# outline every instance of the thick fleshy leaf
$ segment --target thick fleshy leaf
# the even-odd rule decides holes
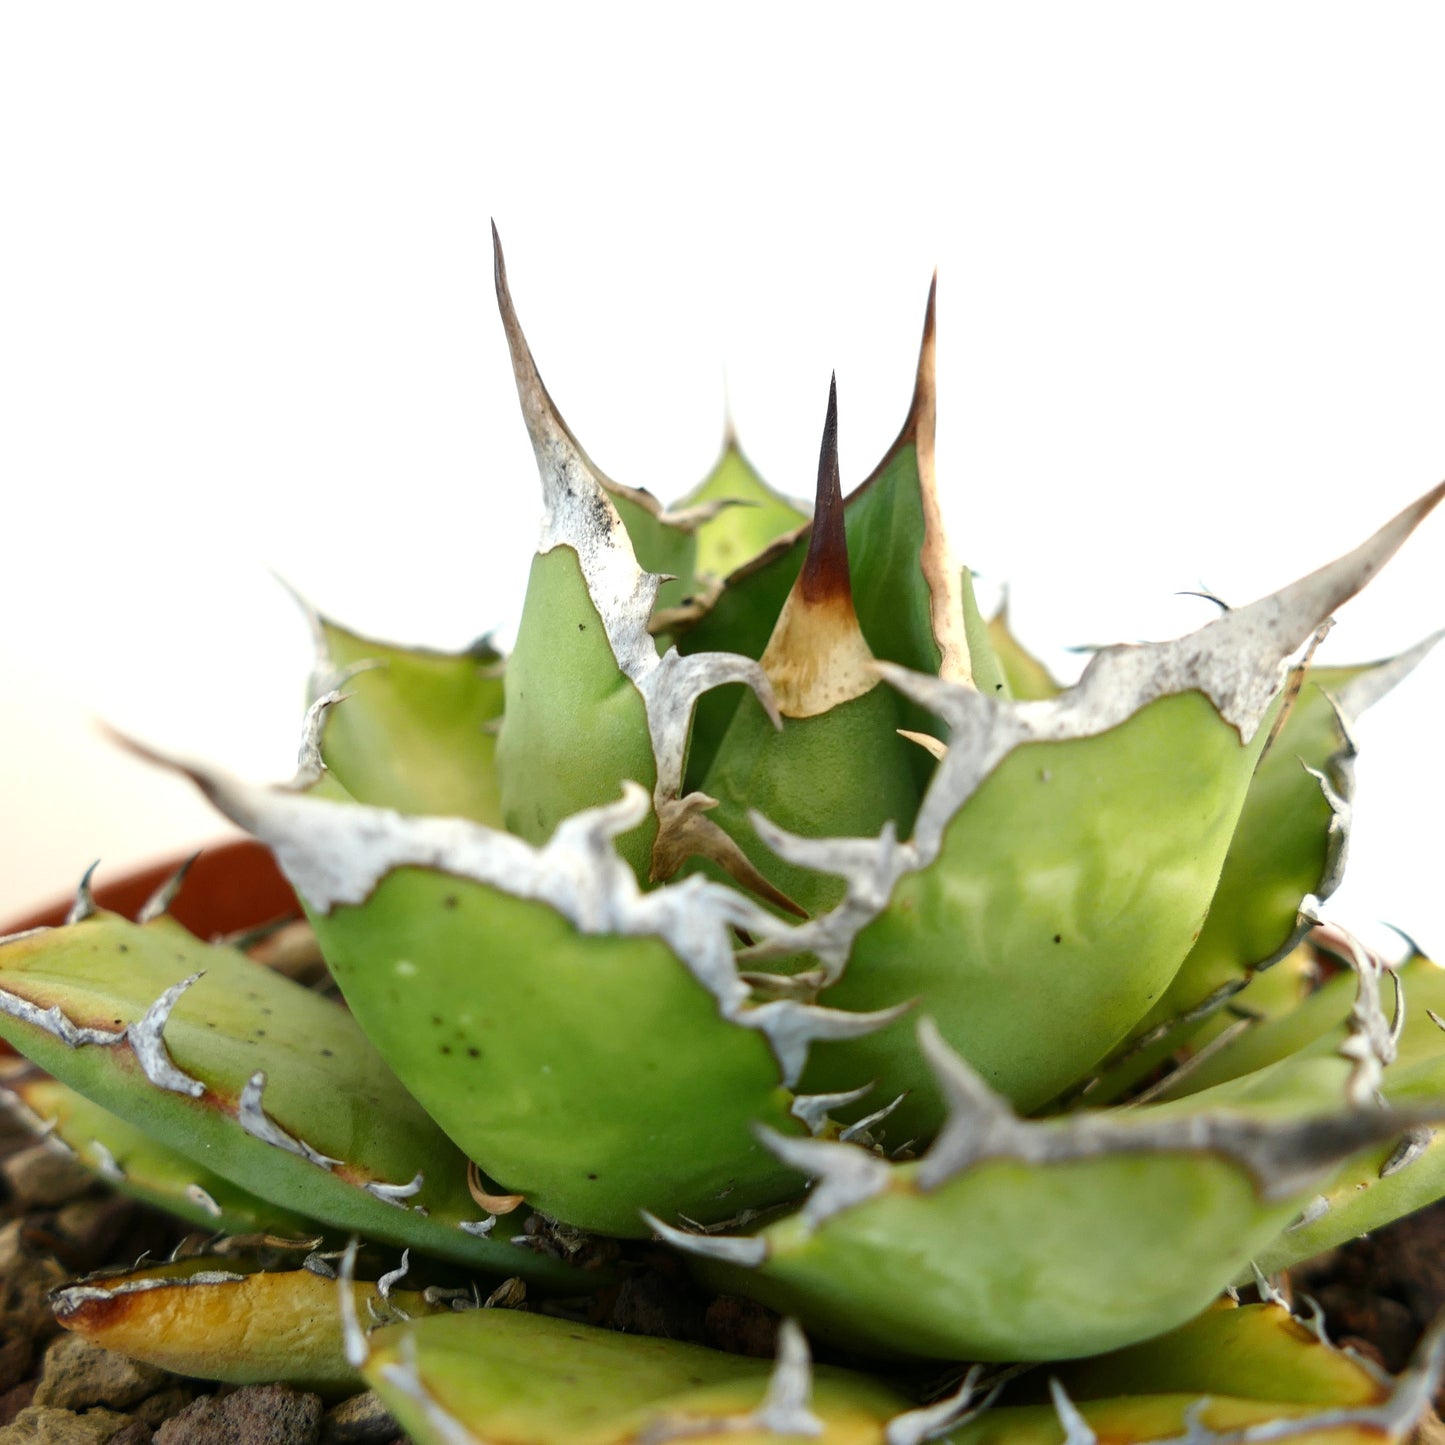
[[[485,1269],[563,1280],[569,1272],[554,1261],[526,1255],[505,1242],[522,1224],[516,1215],[489,1224],[466,1190],[466,1161],[397,1081],[346,1010],[226,947],[203,944],[164,917],[141,926],[106,913],[73,925],[11,938],[0,945],[0,1034],[48,1072],[167,1145],[290,1211]]]
[[[1444,1341],[1438,1325],[1426,1335],[1408,1369],[1394,1382],[1380,1376],[1362,1360],[1332,1348],[1277,1304],[1217,1310],[1150,1344],[1063,1368],[1048,1382],[1049,1403],[1002,1404],[979,1415],[950,1436],[953,1445],[1142,1445],[1246,1445],[1250,1442],[1298,1441],[1319,1445],[1380,1445],[1407,1439],[1427,1415],[1440,1379]],[[1021,1394],[1037,1397],[1041,1390],[1035,1384]]]
[[[1063,1366],[1056,1376],[1074,1401],[1136,1395],[1181,1394],[1212,1395],[1323,1407],[1356,1407],[1378,1405],[1390,1396],[1389,1384],[1357,1356],[1335,1348],[1276,1300],[1243,1306],[1226,1298],[1185,1326],[1124,1350]]]
[[[1187,1014],[1223,991],[1240,986],[1254,969],[1267,966],[1293,948],[1309,924],[1300,917],[1305,898],[1328,899],[1342,875],[1352,796],[1354,747],[1349,732],[1359,715],[1412,670],[1438,639],[1432,638],[1401,656],[1361,667],[1314,669],[1305,676],[1280,730],[1264,754],[1252,780],[1204,927],[1171,985],[1140,1028],[1143,1032]]]
[[[900,435],[872,473],[845,501],[845,524],[857,615],[868,644],[878,658],[921,672],[966,680],[970,675],[958,574],[943,533],[933,466],[936,401],[934,386],[934,296],[931,290],[913,400]],[[676,627],[679,648],[686,654],[715,647],[760,659],[803,563],[812,530],[806,526],[791,536],[781,538],[751,563],[729,577],[709,608],[690,625]],[[689,762],[689,786],[700,786],[740,697],[734,689],[704,698],[698,707]],[[938,720],[924,708],[911,707],[906,724],[912,730],[938,734]],[[920,749],[914,762],[920,782],[931,773],[931,758]]]
[[[459,654],[407,648],[362,637],[322,617],[312,615],[318,653],[312,683],[312,701],[340,686],[346,691],[343,704],[329,710],[320,743],[322,759],[350,796],[360,802],[415,813],[463,816],[500,827],[502,816],[495,757],[495,727],[503,706],[502,658],[485,638]]]
[[[78,1160],[119,1191],[188,1221],[200,1229],[228,1234],[265,1233],[309,1238],[322,1231],[316,1221],[280,1208],[192,1160],[187,1154],[163,1145],[143,1131],[56,1080],[35,1074],[8,1082],[5,1102],[29,1127],[72,1152]]]
[[[1321,1184],[1298,1218],[1258,1254],[1257,1265],[1271,1274],[1386,1224],[1445,1196],[1445,1135],[1423,1125],[1392,1146],[1377,1146],[1352,1160]],[[1407,1109],[1445,1093],[1445,1035],[1430,1014],[1445,1016],[1445,972],[1427,959],[1417,957],[1397,972],[1405,1003],[1401,1034],[1377,1082],[1379,1095],[1395,1108]],[[1287,1017],[1260,1026],[1259,1052],[1277,1052],[1289,1042],[1295,1046],[1278,1064],[1200,1091],[1196,1099],[1246,1102],[1273,1078],[1284,1079],[1342,1051],[1350,1028],[1348,1022],[1326,1029],[1311,1042],[1285,1031]],[[1351,979],[1342,975],[1314,997],[1323,1004],[1313,1018],[1326,1023]],[[1219,1057],[1224,1068],[1237,1067],[1245,1060],[1228,1061],[1232,1049]],[[1245,1034],[1236,1047],[1253,1041]]]
[[[844,904],[788,941],[805,944],[842,977],[826,994],[830,1003],[859,1011],[917,999],[990,1083],[1026,1110],[1042,1105],[1092,1068],[1140,1020],[1174,976],[1202,927],[1293,654],[1333,610],[1367,582],[1445,492],[1436,488],[1348,555],[1280,591],[1173,642],[1101,650],[1076,685],[1054,699],[1012,703],[957,685],[885,668],[889,679],[948,723],[951,743],[923,803],[912,841],[769,839],[790,862],[838,873],[850,881]],[[818,1050],[805,1087],[827,1093],[877,1078],[886,1092],[912,1091],[893,1121],[903,1139],[932,1132],[941,1103],[901,1029]]]
[[[804,508],[770,488],[747,459],[730,427],[719,460],[708,477],[676,506],[678,510],[717,508],[716,513],[698,524],[696,566],[698,577],[703,583],[727,578],[780,538],[806,523],[809,515]]]
[[[1318,1071],[1314,1088],[1259,1102],[1255,1109],[1151,1109],[1032,1123],[1022,1120],[927,1027],[920,1039],[951,1105],[944,1131],[920,1162],[893,1165],[852,1144],[773,1140],[780,1156],[818,1176],[802,1210],[748,1239],[701,1237],[664,1229],[666,1239],[702,1258],[708,1279],[799,1317],[808,1328],[849,1348],[944,1358],[1032,1360],[1088,1355],[1143,1340],[1190,1319],[1224,1288],[1342,1162],[1430,1117],[1445,1118],[1445,1095],[1400,1113],[1345,1106],[1346,1061]]]
[[[988,621],[987,630],[993,650],[1006,678],[1009,695],[1018,700],[1039,700],[1055,696],[1064,689],[1041,661],[1025,648],[1013,632],[1006,604]]]
[[[753,1123],[801,1133],[793,1091],[812,1040],[876,1029],[890,1017],[844,1014],[780,998],[756,1004],[733,959],[734,928],[768,936],[782,925],[734,891],[697,878],[644,894],[611,843],[641,818],[648,800],[634,784],[620,802],[570,818],[543,850],[460,819],[419,819],[247,784],[191,765],[192,774],[226,815],[268,843],[305,904],[334,975],[368,1036],[431,1116],[499,1185],[569,1224],[619,1235],[643,1234],[638,1208],[715,1220],[792,1195],[797,1176],[757,1144]]]
[[[728,852],[727,840],[701,816],[706,800],[684,796],[683,775],[695,699],[726,682],[751,685],[770,708],[767,684],[755,662],[735,655],[703,653],[681,658],[674,650],[661,657],[649,629],[661,579],[641,567],[607,483],[576,441],[545,389],[512,304],[501,249],[494,232],[496,290],[522,409],[537,459],[544,500],[542,533],[533,563],[517,641],[505,674],[505,710],[496,753],[506,828],[533,843],[545,842],[563,819],[614,797],[624,782],[639,783],[653,795],[653,809],[619,847],[638,877],[669,876],[683,856]]]
[[[90,1276],[51,1297],[58,1322],[96,1345],[183,1375],[235,1384],[285,1382],[327,1394],[349,1394],[360,1388],[363,1381],[346,1357],[336,1278],[308,1269],[262,1271],[232,1255],[195,1257],[171,1264]],[[451,1311],[449,1299],[415,1290],[380,1290],[375,1283],[347,1283],[360,1316],[396,1320]]]
[[[418,1445],[444,1445],[505,1440],[511,1445],[642,1445],[674,1439],[752,1445],[789,1438],[812,1438],[824,1445],[883,1445],[886,1422],[906,1410],[906,1401],[883,1384],[859,1374],[828,1367],[809,1370],[805,1354],[772,1366],[767,1362],[665,1339],[614,1333],[535,1314],[493,1308],[387,1327],[372,1335],[362,1371]]]

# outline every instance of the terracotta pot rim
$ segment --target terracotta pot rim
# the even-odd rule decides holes
[[[168,913],[202,939],[236,932],[299,913],[299,904],[268,849],[251,838],[221,838],[198,849],[112,871],[98,870],[92,889],[97,906],[132,918],[151,896],[190,859],[195,858]],[[62,924],[73,902],[74,894],[34,908],[0,926],[0,935]]]

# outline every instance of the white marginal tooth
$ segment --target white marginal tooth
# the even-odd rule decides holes
[[[1367,669],[1335,690],[1334,696],[1340,710],[1352,721],[1386,695],[1413,670],[1445,636],[1445,629],[1434,633],[1413,647],[1376,667]]]
[[[303,792],[317,782],[327,770],[322,756],[321,745],[326,716],[330,709],[348,696],[334,687],[315,699],[308,708],[303,722],[302,735],[298,749],[296,773],[287,787],[292,791]],[[340,683],[339,677],[332,680]]]
[[[135,922],[139,925],[145,925],[168,913],[171,905],[180,892],[189,871],[201,854],[197,852],[189,856],[180,866],[147,900],[136,915]]]
[[[804,1333],[795,1319],[786,1318],[780,1322],[777,1339],[778,1349],[776,1362],[764,1400],[752,1417],[756,1426],[779,1435],[817,1436],[824,1432],[823,1422],[810,1409],[812,1390],[811,1356]]]
[[[413,1179],[403,1184],[389,1184],[377,1181],[368,1181],[362,1186],[365,1192],[382,1201],[400,1207],[405,1207],[401,1201],[414,1197],[424,1187],[424,1173],[418,1170]]]
[[[1061,1445],[1097,1445],[1097,1436],[1057,1379],[1050,1377],[1049,1387],[1054,1407],[1060,1423],[1064,1427],[1065,1438]]]
[[[1305,1227],[1321,1218],[1329,1211],[1330,1201],[1325,1195],[1321,1194],[1315,1196],[1306,1204],[1299,1217],[1285,1229],[1286,1234]]]
[[[663,1240],[677,1248],[701,1258],[755,1269],[765,1263],[768,1256],[768,1245],[759,1237],[744,1238],[738,1237],[697,1235],[670,1226],[643,1209],[640,1216]]]
[[[836,1110],[848,1107],[864,1098],[875,1086],[875,1080],[858,1088],[843,1092],[795,1095],[789,1109],[790,1114],[808,1128],[810,1135],[818,1135],[827,1124],[829,1116]]]
[[[840,1131],[839,1140],[846,1143],[853,1142],[861,1136],[867,1134],[873,1125],[881,1122],[891,1115],[903,1102],[907,1093],[899,1095],[891,1102]]]
[[[184,1192],[186,1197],[198,1205],[213,1217],[220,1218],[223,1214],[222,1208],[204,1187],[197,1183],[192,1183],[185,1188]]]
[[[948,1434],[977,1417],[993,1402],[1002,1386],[998,1385],[975,1405],[974,1398],[985,1366],[976,1363],[968,1371],[956,1391],[928,1405],[902,1413],[889,1421],[885,1430],[885,1445],[922,1445]]]
[[[409,1247],[403,1251],[399,1267],[382,1275],[378,1282],[378,1291],[384,1301],[389,1301],[392,1289],[405,1277],[409,1270]]]
[[[96,1171],[105,1179],[118,1183],[125,1181],[126,1175],[109,1148],[100,1139],[92,1139],[89,1144],[89,1150],[95,1161]]]
[[[262,1094],[266,1081],[265,1071],[257,1071],[248,1080],[242,1091],[238,1104],[237,1117],[243,1129],[257,1139],[305,1159],[328,1171],[343,1161],[321,1154],[304,1141],[286,1132],[267,1115],[262,1105]]]
[[[733,1021],[743,1026],[758,1029],[767,1038],[782,1069],[784,1086],[791,1088],[803,1072],[811,1042],[855,1039],[877,1031],[900,1018],[914,1006],[912,1000],[888,1009],[869,1012],[852,1012],[799,1003],[793,1000],[776,1000],[746,1008],[736,1015]]]
[[[1435,1131],[1427,1126],[1421,1126],[1408,1131],[1379,1170],[1379,1178],[1384,1179],[1399,1173],[1416,1162],[1425,1153],[1435,1136]]]
[[[358,1244],[357,1238],[353,1235],[344,1251],[337,1272],[339,1312],[341,1316],[345,1357],[352,1369],[361,1369],[369,1355],[369,1345],[357,1313],[354,1290],[355,1266]]]
[[[481,1220],[471,1220],[459,1222],[458,1227],[464,1232],[477,1237],[485,1237],[491,1234],[497,1223],[497,1216],[489,1215]]]
[[[1252,1260],[1250,1266],[1257,1292],[1262,1302],[1277,1305],[1289,1310],[1289,1302],[1285,1296],[1263,1273]]]
[[[802,1210],[802,1219],[814,1229],[841,1212],[881,1195],[889,1188],[892,1170],[888,1163],[859,1146],[812,1139],[791,1138],[759,1125],[755,1132],[762,1143],[782,1162],[817,1180]]]
[[[198,1097],[205,1092],[204,1084],[181,1070],[175,1065],[164,1042],[163,1031],[178,1000],[203,974],[197,972],[171,986],[148,1008],[140,1020],[128,1026],[125,1033],[144,1074],[151,1083],[167,1091]]]

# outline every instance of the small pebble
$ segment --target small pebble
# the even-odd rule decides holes
[[[63,1409],[40,1406],[30,1406],[22,1410],[11,1423],[0,1429],[0,1445],[104,1445],[118,1438],[134,1424],[129,1416],[104,1409],[96,1409],[79,1414]],[[131,1441],[136,1438],[131,1430]]]
[[[16,1152],[0,1163],[0,1171],[15,1201],[23,1208],[50,1207],[70,1202],[89,1190],[95,1182],[94,1175],[71,1154],[50,1143],[39,1143]]]
[[[346,1399],[328,1411],[322,1422],[321,1445],[386,1445],[402,1433],[401,1427],[375,1392],[369,1391]]]
[[[154,1445],[318,1445],[323,1404],[318,1396],[279,1385],[245,1386],[225,1396],[209,1395],[200,1397],[178,1415],[165,1422],[153,1435]]]
[[[64,1335],[53,1342],[46,1352],[34,1400],[35,1405],[80,1410],[99,1405],[122,1411],[172,1382],[173,1378],[168,1372],[97,1346],[76,1335]]]

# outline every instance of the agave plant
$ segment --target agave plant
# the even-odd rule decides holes
[[[15,1081],[11,1103],[120,1187],[173,1210],[211,1237],[164,1265],[78,1281],[54,1297],[61,1322],[109,1346],[203,1377],[378,1389],[418,1441],[661,1441],[673,1435],[822,1435],[833,1441],[1370,1438],[1408,1433],[1437,1385],[1445,1336],[1431,1333],[1411,1371],[1392,1382],[1296,1323],[1269,1281],[1291,1265],[1445,1194],[1443,974],[1419,955],[1391,967],[1317,915],[1341,870],[1351,807],[1351,723],[1429,648],[1365,666],[1317,666],[1313,650],[1334,611],[1371,578],[1445,493],[1437,487],[1341,559],[1176,641],[1098,650],[1075,686],[1059,686],[997,617],[985,619],[944,538],[933,476],[934,320],[930,294],[914,396],[897,442],[846,501],[839,486],[836,397],[829,397],[812,518],[765,486],[730,440],[712,476],[671,509],[600,474],[546,392],[514,312],[499,248],[496,293],[542,481],[543,521],[514,649],[441,654],[364,639],[313,612],[317,657],[296,778],[268,788],[173,758],[224,814],[269,845],[293,885],[343,1003],[249,958],[242,940],[201,942],[168,916],[169,888],[133,921],[94,909],[85,888],[66,926],[14,935],[0,945],[0,1032],[46,1073]],[[776,1362],[589,1325],[664,1250],[687,1265],[701,1295],[751,1300],[779,1316]]]

